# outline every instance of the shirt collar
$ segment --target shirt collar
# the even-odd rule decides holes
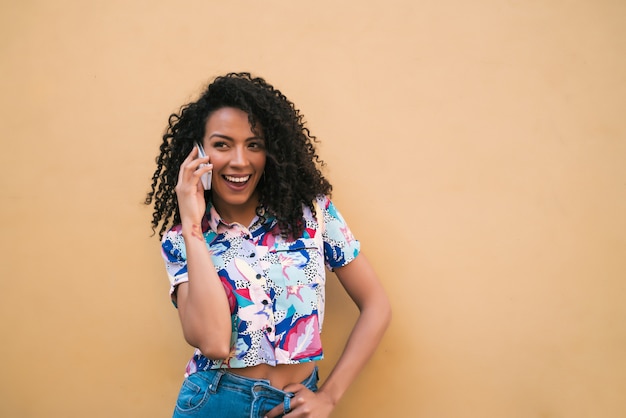
[[[277,221],[275,217],[263,209],[261,216],[257,214],[253,219],[249,227],[247,227],[237,222],[229,223],[225,221],[217,211],[211,201],[209,201],[205,214],[205,219],[207,220],[209,228],[214,232],[218,234],[223,233],[241,231],[243,234],[255,236],[263,230],[268,231],[275,225]]]

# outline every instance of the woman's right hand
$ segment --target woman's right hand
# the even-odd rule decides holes
[[[204,189],[200,179],[202,175],[212,170],[213,165],[209,163],[209,157],[198,158],[198,148],[194,146],[192,150],[187,157],[182,163],[180,167],[177,184],[175,188],[182,225],[200,225],[201,221],[206,209],[206,202],[204,196]],[[201,168],[201,164],[207,164]]]

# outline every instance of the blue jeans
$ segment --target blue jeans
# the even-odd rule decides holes
[[[268,380],[247,378],[234,374],[223,369],[200,371],[191,375],[184,380],[177,401],[173,418],[207,417],[216,418],[261,418],[272,409],[282,403],[288,412],[290,408],[290,401],[294,394],[280,390],[271,386]],[[312,391],[317,391],[318,375],[317,365],[312,374],[301,383]]]

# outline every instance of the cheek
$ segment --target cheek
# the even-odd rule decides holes
[[[228,159],[223,157],[225,156],[224,155],[220,153],[209,153],[208,155],[210,159],[209,160],[210,163],[213,164],[213,170],[219,170],[223,167],[228,163]]]
[[[266,155],[264,154],[260,156],[259,157],[257,164],[256,164],[260,171],[263,171],[265,167],[266,163]]]

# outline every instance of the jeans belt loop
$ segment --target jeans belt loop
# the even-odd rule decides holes
[[[284,414],[286,414],[290,412],[291,410],[291,398],[295,395],[291,393],[286,393],[284,397],[284,403],[283,401],[284,410]]]
[[[209,390],[214,394],[217,390],[219,386],[220,381],[224,374],[225,374],[223,370],[219,369],[221,370],[217,370],[210,385],[209,386]]]

